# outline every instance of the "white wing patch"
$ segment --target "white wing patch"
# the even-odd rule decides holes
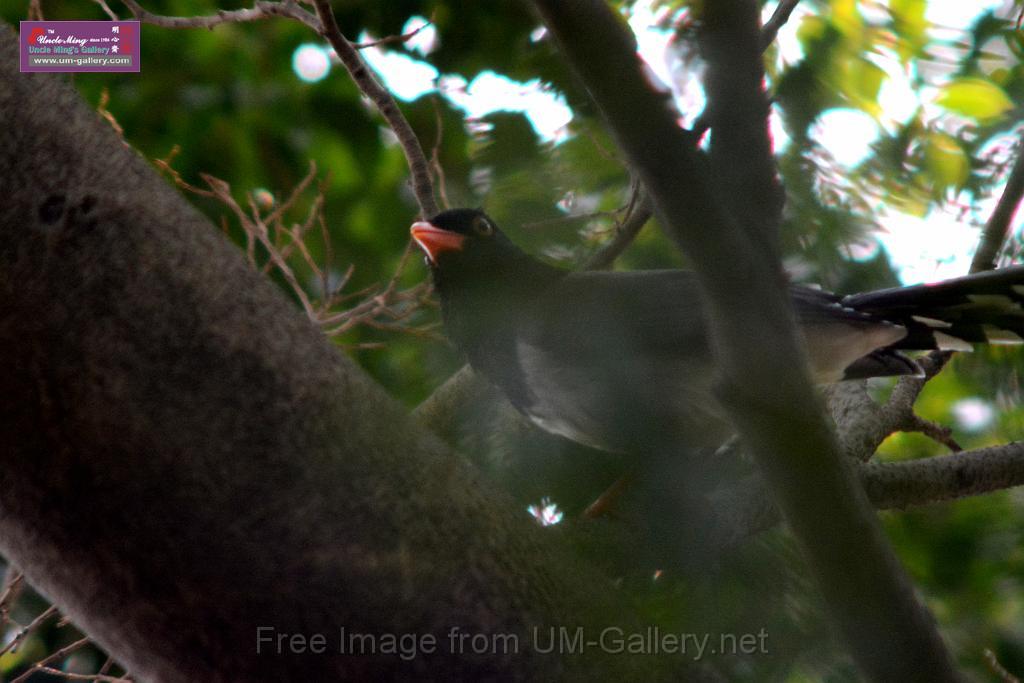
[[[970,352],[974,350],[972,344],[962,339],[936,330],[933,334],[937,345],[940,350]]]
[[[934,329],[943,329],[952,327],[952,323],[945,321],[918,315],[911,315],[913,320]]]
[[[1024,338],[1012,331],[990,325],[984,325],[983,330],[989,343],[997,345],[1008,345],[1024,343]]]

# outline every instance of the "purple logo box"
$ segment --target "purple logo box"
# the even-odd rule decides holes
[[[140,72],[140,21],[20,21],[20,72]]]

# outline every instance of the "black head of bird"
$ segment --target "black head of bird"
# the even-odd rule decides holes
[[[429,220],[414,223],[411,229],[412,237],[424,252],[442,297],[459,288],[484,284],[500,285],[502,280],[523,278],[542,265],[517,247],[481,209],[453,209],[441,213]]]
[[[566,273],[532,258],[516,246],[481,209],[454,209],[440,213],[429,221],[415,222],[411,228],[412,237],[425,254],[441,304],[448,332],[463,352],[469,352],[466,346],[473,343],[472,338],[494,336],[502,326],[499,320],[508,318],[521,308],[524,301]]]

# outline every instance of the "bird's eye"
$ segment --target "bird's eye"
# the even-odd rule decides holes
[[[493,234],[494,228],[493,224],[484,216],[477,216],[473,221],[473,229],[478,235],[485,236],[489,236]]]

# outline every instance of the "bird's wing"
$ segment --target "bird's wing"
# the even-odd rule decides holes
[[[883,316],[908,328],[909,334],[897,344],[897,348],[918,349],[950,348],[970,351],[972,343],[1020,343],[1024,337],[1024,265],[965,276],[937,283],[887,289],[848,296],[843,299],[843,305],[878,316]]]
[[[677,366],[680,372],[693,372],[692,368],[707,364],[710,376],[712,360],[699,286],[694,275],[686,271],[665,270],[659,271],[575,273],[561,280],[527,315],[536,323],[522,338],[526,343],[546,349],[558,348],[568,355],[560,360],[563,365],[596,365],[611,363],[642,377]],[[916,364],[894,351],[882,350],[906,336],[905,326],[869,311],[848,306],[841,296],[817,289],[793,285],[789,291],[800,328],[806,340],[812,372],[818,381],[830,382],[853,377],[918,373]],[[553,343],[557,336],[563,343]]]
[[[574,273],[562,279],[528,307],[524,316],[528,323],[522,327],[523,338],[552,348],[573,349],[566,361],[588,361],[588,356],[578,357],[579,352],[622,358],[623,353],[658,357],[705,356],[708,352],[707,335],[699,289],[695,277],[689,272],[676,270],[629,272],[592,272]]]
[[[530,393],[519,407],[545,428],[581,441],[627,451],[629,446],[614,442],[617,438],[661,432],[690,435],[711,428],[721,414],[712,392],[716,366],[709,342],[699,286],[691,272],[661,271],[572,273],[545,291],[544,295],[526,305],[513,329],[516,372]],[[889,347],[907,335],[905,327],[875,313],[848,306],[839,295],[803,287],[791,288],[792,301],[807,347],[812,372],[818,381],[831,382],[846,378],[918,373],[916,364]]]
[[[651,271],[631,273],[577,273],[566,277],[525,308],[515,330],[517,365],[533,395],[521,409],[545,429],[612,450],[632,450],[641,440],[657,438],[678,439],[684,431],[691,437],[708,428],[707,411],[715,409],[710,390],[714,367],[708,345],[696,282],[689,273],[678,271]]]

